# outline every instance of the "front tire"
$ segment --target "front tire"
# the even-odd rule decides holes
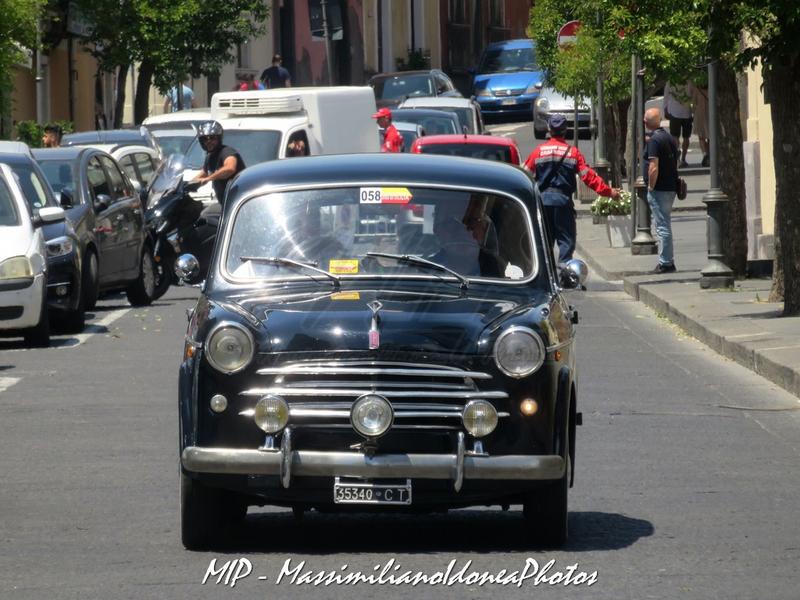
[[[40,348],[49,347],[50,343],[50,332],[49,313],[46,294],[46,285],[44,285],[45,293],[42,299],[42,303],[40,311],[39,321],[35,327],[25,330],[23,335],[26,345],[33,348]]]
[[[180,472],[180,483],[181,540],[187,550],[206,550],[223,540],[225,534],[229,528],[244,519],[248,506],[233,493],[220,489],[208,487]]]
[[[161,262],[157,264],[155,273],[156,281],[152,300],[156,300],[160,298],[166,293],[173,282],[174,256],[170,254],[162,257]]]
[[[86,254],[83,266],[81,280],[81,293],[85,310],[93,310],[97,303],[99,292],[99,271],[97,254],[90,250]]]
[[[563,477],[544,488],[526,494],[523,506],[523,514],[526,524],[526,528],[531,535],[532,540],[546,547],[558,548],[564,545],[568,536],[568,498],[570,463],[568,459]]]
[[[146,306],[152,303],[154,297],[156,282],[156,268],[151,249],[146,245],[141,256],[140,263],[139,276],[128,287],[126,291],[127,298],[131,305],[136,306]]]

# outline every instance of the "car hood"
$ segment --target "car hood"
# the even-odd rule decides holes
[[[539,97],[547,99],[549,112],[569,112],[574,111],[574,98],[566,96],[552,89],[541,91]],[[589,110],[590,103],[588,99],[580,98],[578,108],[583,111]]]
[[[477,74],[474,80],[473,87],[475,91],[487,88],[491,90],[507,90],[523,89],[537,82],[542,81],[544,74],[540,71],[520,71],[516,72],[483,74]]]
[[[4,226],[0,228],[0,237],[3,241],[0,245],[0,261],[16,256],[29,256],[36,249],[32,247],[35,237],[31,232],[29,228],[24,226]]]
[[[369,336],[375,303],[380,303],[378,314],[379,347],[384,350],[475,354],[486,335],[510,317],[524,312],[550,300],[545,292],[532,292],[526,289],[524,295],[491,297],[485,294],[460,293],[444,294],[409,292],[357,291],[317,293],[280,299],[263,297],[263,293],[232,298],[237,311],[245,311],[257,319],[268,340],[269,351],[369,350]]]

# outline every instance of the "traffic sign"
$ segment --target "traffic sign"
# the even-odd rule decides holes
[[[557,45],[562,48],[572,45],[576,42],[577,33],[581,25],[580,20],[574,20],[568,22],[562,26],[557,35]]]

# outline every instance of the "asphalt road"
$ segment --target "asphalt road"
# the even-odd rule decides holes
[[[59,337],[55,348],[29,351],[13,340],[0,343],[0,599],[347,598],[473,598],[744,599],[797,600],[800,547],[800,414],[796,398],[728,360],[724,360],[621,292],[618,285],[590,279],[589,292],[569,292],[579,311],[579,408],[584,414],[584,425],[578,432],[575,486],[570,495],[570,540],[561,551],[541,550],[519,540],[520,507],[463,510],[431,516],[341,516],[310,513],[298,524],[286,509],[253,509],[229,546],[210,553],[186,552],[180,544],[178,512],[177,370],[186,323],[185,310],[193,305],[196,290],[177,288],[149,309],[130,308],[122,297],[102,299],[83,337]],[[313,572],[374,573],[375,566],[434,575],[455,561],[453,574],[472,561],[467,572],[521,571],[534,559],[540,567],[555,560],[546,577],[575,565],[574,573],[597,574],[592,586],[538,583],[532,577],[520,585],[320,585],[292,583],[291,575],[276,582],[284,566]],[[202,584],[210,564],[245,558],[253,569],[233,587],[212,577]]]

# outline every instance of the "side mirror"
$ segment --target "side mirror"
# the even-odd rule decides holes
[[[60,222],[64,221],[66,217],[63,209],[59,207],[45,207],[38,210],[36,214],[32,218],[32,220],[34,227],[39,227],[46,224]]]
[[[541,90],[543,86],[543,82],[542,81],[538,81],[534,86],[537,90]]]
[[[588,267],[584,261],[577,259],[573,259],[561,266],[560,277],[560,282],[563,288],[568,289],[584,289],[583,285],[588,277]]]
[[[93,205],[96,212],[100,212],[108,208],[111,204],[111,197],[106,194],[98,194],[94,201]]]
[[[189,254],[184,254],[179,256],[175,263],[174,271],[177,277],[184,283],[191,283],[197,278],[200,272],[200,266],[196,256]]]
[[[60,191],[55,193],[57,199],[62,209],[67,209],[74,207],[74,201],[71,188],[65,188]]]

